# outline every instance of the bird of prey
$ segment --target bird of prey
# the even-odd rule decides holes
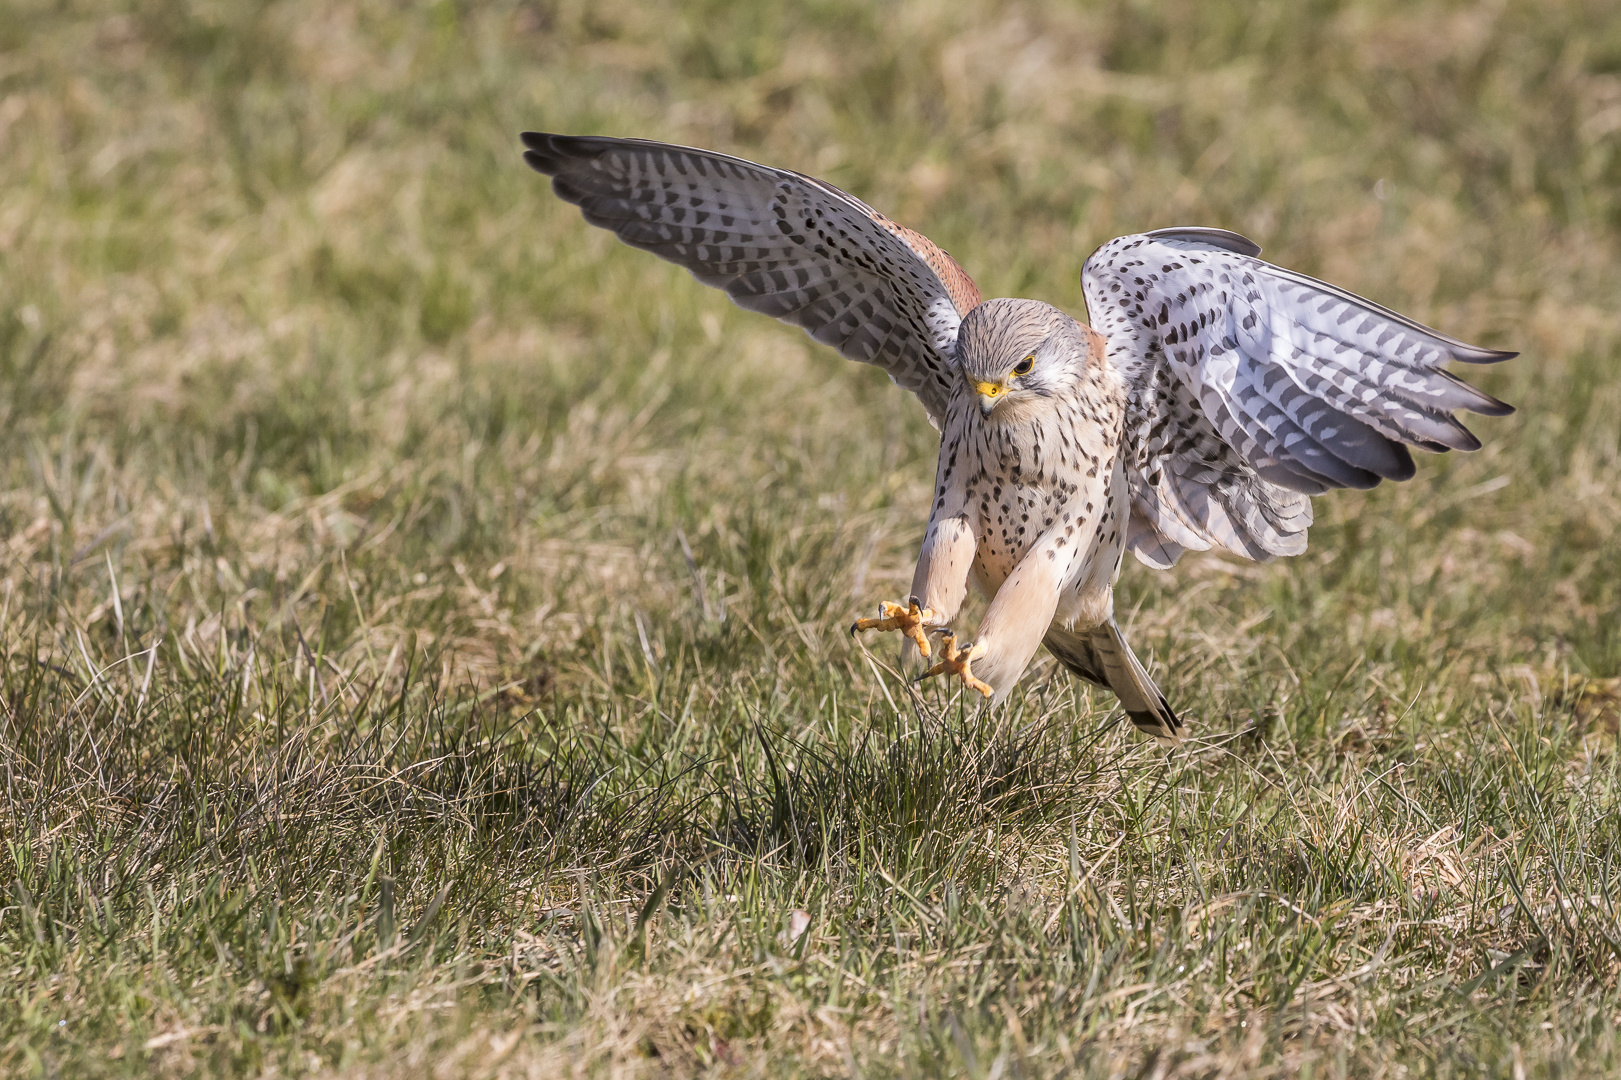
[[[1113,589],[1126,549],[1152,568],[1170,568],[1185,550],[1217,549],[1258,561],[1304,551],[1314,496],[1339,487],[1366,488],[1415,475],[1409,448],[1475,450],[1482,444],[1453,415],[1460,410],[1497,417],[1513,409],[1444,371],[1447,362],[1494,363],[1516,355],[1470,346],[1330,284],[1263,262],[1258,246],[1238,234],[1214,228],[1169,228],[1112,239],[1088,257],[1081,276],[1091,327],[1048,304],[1030,299],[982,299],[970,276],[937,245],[824,181],[706,150],[637,139],[524,133],[525,160],[590,222],[724,290],[737,305],[795,324],[850,359],[878,366],[919,399],[941,435],[934,499],[909,597],[851,628],[902,631],[906,653],[931,654],[927,632],[942,634],[940,658],[923,676],[951,673],[994,702],[1006,698],[1041,644],[1075,675],[1113,691],[1136,728],[1164,743],[1179,743],[1185,726],[1126,642],[1113,614]],[[971,645],[959,645],[949,629],[972,581],[991,601]]]

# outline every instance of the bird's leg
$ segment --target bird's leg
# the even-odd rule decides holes
[[[942,631],[942,659],[918,677],[917,681],[948,672],[959,676],[967,687],[986,697],[991,697],[995,692],[991,686],[975,677],[970,670],[971,662],[983,654],[983,646],[974,643],[964,650],[958,650],[955,635],[949,631]]]
[[[1052,624],[1069,563],[1056,557],[1078,550],[1067,546],[1062,549],[1050,542],[1039,542],[1016,566],[998,588],[974,636],[973,658],[979,670],[975,680],[994,688],[993,703],[1000,703],[1011,692]],[[1055,558],[1048,559],[1047,552],[1054,552]]]
[[[931,609],[921,607],[915,595],[906,606],[888,601],[881,602],[879,617],[858,620],[851,626],[851,635],[855,636],[859,631],[874,630],[885,632],[899,630],[916,644],[923,657],[930,656],[930,649],[924,629],[941,621],[939,615]]]
[[[960,609],[967,587],[967,571],[974,554],[974,536],[965,518],[955,515],[932,518],[922,547],[908,604],[881,603],[879,618],[859,620],[852,628],[852,634],[869,628],[882,631],[899,630],[915,645],[920,656],[929,659],[932,650],[924,631],[945,626]],[[915,662],[908,648],[902,647],[903,664],[910,669]]]

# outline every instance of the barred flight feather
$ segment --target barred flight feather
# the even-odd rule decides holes
[[[703,284],[723,289],[739,306],[795,324],[848,358],[882,367],[897,384],[916,394],[938,427],[955,386],[954,341],[962,316],[981,300],[972,280],[942,249],[836,188],[812,178],[704,150],[646,141],[530,132],[523,135],[528,165],[551,177],[556,195],[579,206],[587,221],[614,232],[622,241],[685,267]]]
[[[1515,355],[1470,346],[1324,282],[1265,263],[1253,243],[1219,230],[1175,229],[1122,237],[1100,247],[1084,265],[1083,285],[1094,325],[1105,334],[1110,358],[1134,385],[1127,431],[1155,432],[1134,447],[1132,549],[1149,565],[1168,565],[1183,550],[1216,546],[1253,559],[1302,551],[1311,511],[1306,497],[1337,487],[1371,488],[1382,479],[1408,479],[1416,469],[1407,448],[1472,450],[1481,444],[1453,412],[1505,415],[1510,407],[1442,370],[1446,362],[1492,363]]]

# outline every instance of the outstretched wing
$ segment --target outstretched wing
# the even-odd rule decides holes
[[[1257,561],[1302,552],[1312,517],[1309,497],[1337,487],[1371,488],[1382,479],[1405,480],[1416,471],[1408,448],[1476,450],[1481,444],[1453,415],[1458,410],[1501,416],[1513,409],[1442,370],[1447,362],[1494,363],[1517,355],[1472,347],[1336,287],[1259,260],[1259,247],[1235,233],[1190,227],[1122,237],[1100,247],[1084,264],[1083,285],[1093,325],[1106,337],[1107,354],[1131,385],[1124,450],[1134,503],[1129,544],[1142,561],[1161,567],[1174,563],[1183,550],[1219,547]]]
[[[897,225],[850,195],[811,177],[704,150],[644,140],[523,133],[526,163],[551,177],[556,195],[580,207],[588,222],[611,230],[623,241],[685,267],[702,283],[723,289],[740,306],[798,325],[848,358],[883,368],[895,382],[917,395],[938,427],[945,414],[955,380],[954,341],[962,316],[981,300],[975,285],[953,259],[922,235]]]

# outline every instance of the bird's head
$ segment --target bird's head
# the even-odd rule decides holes
[[[1024,299],[993,299],[976,306],[964,318],[957,336],[957,358],[969,391],[976,396],[982,416],[1011,417],[1071,387],[1084,368],[1090,351],[1079,324],[1050,304]]]

